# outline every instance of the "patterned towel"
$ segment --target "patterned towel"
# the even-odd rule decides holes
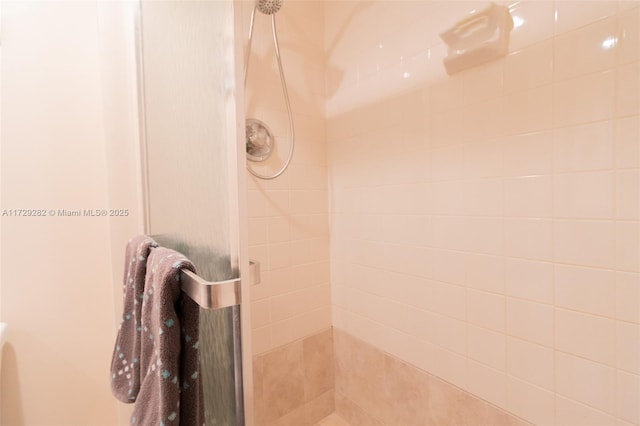
[[[142,309],[142,301],[145,282],[147,259],[152,247],[157,247],[157,243],[147,236],[137,236],[128,241],[125,253],[125,265],[123,285],[123,317],[120,325],[112,358],[111,369],[112,378],[111,383],[112,392],[117,399],[126,403],[131,403],[135,401],[140,387],[140,353]]]
[[[132,425],[172,425],[191,426],[202,425],[204,421],[201,382],[199,371],[199,306],[180,290],[180,269],[187,269],[195,272],[194,267],[183,255],[172,250],[160,247],[153,250],[149,256],[142,310],[142,338],[140,362],[141,384],[131,420]]]

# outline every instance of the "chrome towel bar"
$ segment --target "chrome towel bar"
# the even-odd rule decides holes
[[[239,305],[241,301],[241,279],[238,278],[215,282],[209,282],[189,270],[182,270],[180,279],[182,290],[201,307],[207,309],[216,309]]]

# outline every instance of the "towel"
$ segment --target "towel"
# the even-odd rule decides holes
[[[157,243],[148,236],[138,236],[129,240],[125,252],[125,266],[123,284],[123,317],[119,328],[111,364],[111,386],[112,392],[117,399],[126,403],[133,403],[136,399],[140,385],[139,360],[140,354],[142,301],[145,282],[147,259],[152,247],[157,247]]]
[[[139,394],[137,398],[131,420],[132,425],[163,425],[200,426],[204,421],[201,382],[199,367],[199,306],[181,291],[180,282],[180,269],[187,269],[195,272],[193,264],[178,252],[160,247],[152,250],[147,263],[147,272],[142,310],[142,338],[140,362],[141,381]]]

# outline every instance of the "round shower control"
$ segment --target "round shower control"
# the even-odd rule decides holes
[[[267,160],[272,152],[273,145],[275,140],[272,133],[265,123],[264,123],[259,120],[250,118],[246,120],[246,146],[247,158],[252,161],[259,162]]]

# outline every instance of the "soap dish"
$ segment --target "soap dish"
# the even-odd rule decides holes
[[[507,6],[498,5],[491,2],[485,9],[475,11],[468,17],[458,22],[451,28],[441,33],[440,37],[448,45],[448,55],[443,60],[446,71],[450,75],[471,67],[499,58],[507,54],[509,43],[510,33],[513,28],[513,21]]]

